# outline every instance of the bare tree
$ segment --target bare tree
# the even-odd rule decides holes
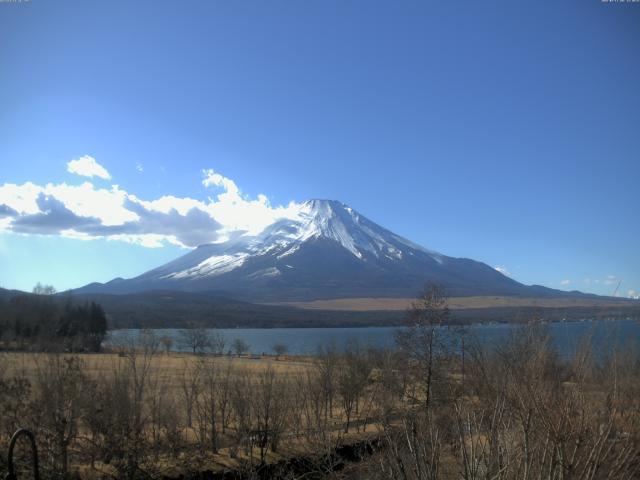
[[[39,282],[33,287],[32,293],[33,293],[37,295],[55,295],[57,292],[55,288],[51,285],[44,285]]]
[[[286,344],[282,343],[276,343],[272,346],[273,352],[274,350],[275,355],[279,357],[285,355],[288,351],[288,347]]]
[[[260,453],[260,462],[264,464],[267,447],[270,447],[273,452],[277,451],[279,440],[284,427],[287,412],[286,393],[288,386],[283,380],[278,378],[270,366],[268,369],[258,375],[257,381],[253,384],[253,391],[251,396],[253,415],[255,422],[253,434],[257,436],[257,442]]]
[[[210,335],[210,349],[217,355],[223,355],[226,343],[226,339],[222,334],[218,332],[214,332],[214,333]]]
[[[186,424],[187,428],[193,428],[193,412],[201,387],[201,376],[203,373],[203,363],[193,358],[186,358],[184,362],[184,366],[180,380],[180,391],[186,417]]]
[[[380,472],[381,478],[392,479],[419,480],[437,480],[441,478],[441,469],[442,441],[439,430],[434,421],[434,417],[422,409],[421,411],[407,411],[401,418],[401,422],[398,428],[384,428],[383,433],[383,444],[385,448],[380,459]],[[494,477],[485,477],[489,479]]]
[[[207,330],[203,328],[188,328],[180,331],[181,342],[184,347],[190,349],[194,355],[204,353],[207,349],[211,348],[212,340]]]
[[[219,382],[219,398],[218,405],[221,421],[221,425],[222,435],[226,434],[226,430],[228,427],[230,420],[231,412],[230,403],[231,387],[232,379],[235,374],[230,360],[226,360],[226,366],[220,371]]]
[[[236,355],[240,356],[245,354],[249,352],[250,350],[250,345],[244,340],[240,338],[237,338],[233,341],[232,346],[233,350],[235,351]]]
[[[319,375],[319,379],[324,395],[324,414],[326,423],[333,416],[334,400],[336,386],[338,362],[338,354],[335,344],[331,344],[327,346],[322,346],[318,348],[317,359],[317,364]]]
[[[253,451],[255,437],[252,433],[254,429],[254,423],[253,412],[251,402],[251,394],[252,388],[250,374],[245,370],[236,372],[233,376],[230,395],[230,402],[233,412],[233,420],[235,425],[232,445],[230,451],[232,457],[237,456],[238,448],[244,448],[246,454],[252,455]],[[252,459],[251,455],[249,459],[250,463]]]
[[[338,390],[340,395],[342,406],[346,419],[344,429],[345,433],[349,433],[350,424],[353,418],[353,413],[357,414],[360,400],[368,383],[371,367],[367,358],[360,350],[357,344],[350,343],[341,358],[340,368],[338,370]]]
[[[146,428],[148,422],[147,397],[150,382],[153,376],[153,360],[158,350],[159,343],[154,333],[146,329],[123,353],[122,360],[115,363],[109,377],[105,379],[105,385],[100,397],[105,403],[102,425],[102,436],[106,443],[107,459],[114,462],[119,478],[132,479],[139,475],[147,453],[148,443]]]
[[[37,367],[35,408],[36,421],[40,427],[40,432],[53,447],[49,452],[48,462],[54,472],[63,476],[68,473],[69,461],[68,449],[78,434],[83,392],[84,364],[78,357],[70,357],[66,358],[59,354],[52,354],[42,357],[35,357]]]
[[[14,370],[10,373],[8,372],[10,363],[9,355],[0,354],[0,413],[0,448],[6,450],[8,440],[15,431],[20,427],[25,425],[31,403],[33,392],[32,381],[25,374],[25,372],[19,372]],[[4,456],[0,456],[0,462],[4,461]]]
[[[225,372],[220,370],[218,366],[211,357],[204,357],[199,360],[200,365],[199,369],[201,373],[199,377],[200,388],[195,403],[198,422],[198,435],[201,446],[208,445],[213,453],[218,453],[219,422],[224,416],[226,407],[228,386],[224,382],[229,380],[225,376]]]
[[[443,357],[448,352],[446,343],[448,339],[441,333],[440,328],[449,323],[449,311],[447,305],[447,298],[442,287],[435,284],[428,284],[420,297],[413,302],[407,313],[407,328],[396,333],[396,339],[399,347],[407,354],[412,366],[416,369],[416,382],[423,387],[421,394],[425,408],[429,409],[432,400],[434,382],[444,374],[441,370]]]
[[[173,338],[169,336],[162,336],[164,337],[160,337],[159,341],[163,347],[165,351],[166,355],[170,355],[171,349],[173,345]]]

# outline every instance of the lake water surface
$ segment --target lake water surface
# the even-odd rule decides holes
[[[357,341],[361,346],[392,347],[395,343],[394,334],[398,327],[364,327],[360,328],[285,328],[263,329],[216,329],[211,331],[223,334],[228,349],[237,337],[250,344],[252,354],[273,353],[273,347],[277,342],[286,345],[290,354],[314,354],[319,347],[334,344],[339,349],[343,349],[350,341]],[[595,347],[622,345],[629,342],[640,344],[640,323],[636,320],[621,320],[569,322],[553,323],[547,326],[557,349],[562,355],[571,355],[584,337],[589,334]],[[466,327],[466,335],[472,339],[486,345],[496,344],[506,340],[519,326],[512,324],[485,324]],[[143,331],[135,329],[112,330],[104,344],[115,345],[135,341]],[[181,329],[155,329],[154,334],[158,337],[168,336],[173,339],[172,349],[176,351],[189,351],[188,347],[182,343]]]

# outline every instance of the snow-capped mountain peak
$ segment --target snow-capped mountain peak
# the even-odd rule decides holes
[[[341,202],[315,199],[307,201],[288,210],[287,216],[276,220],[259,233],[238,235],[225,242],[203,245],[175,260],[132,279],[104,286],[109,291],[136,291],[152,289],[168,289],[196,291],[221,289],[236,292],[246,298],[274,299],[325,298],[351,296],[413,296],[426,281],[435,281],[452,286],[459,292],[472,293],[483,291],[494,293],[515,291],[520,284],[502,275],[487,265],[467,259],[455,259],[424,248],[380,226]]]
[[[436,261],[440,261],[442,257],[439,253],[426,250],[401,237],[396,235],[372,222],[344,203],[332,200],[315,199],[304,202],[301,206],[295,217],[286,221],[289,232],[288,237],[295,245],[314,239],[327,239],[335,242],[344,248],[357,258],[362,259],[370,255],[376,257],[385,256],[391,259],[401,259],[406,249],[419,250],[432,256]]]
[[[255,236],[246,235],[225,243],[203,246],[179,260],[162,268],[161,278],[174,280],[216,276],[228,273],[243,266],[248,261],[252,259],[268,257],[276,264],[297,252],[306,245],[319,242],[329,242],[342,248],[356,259],[362,261],[401,261],[406,257],[425,254],[436,262],[441,263],[443,256],[418,246],[377,225],[350,207],[338,201],[313,199],[302,203],[294,214],[287,218],[279,219]],[[278,275],[281,270],[277,265],[269,265],[266,270],[270,276]],[[167,272],[167,266],[173,267]]]

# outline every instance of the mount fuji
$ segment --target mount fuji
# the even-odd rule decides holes
[[[104,284],[94,283],[78,289],[78,293],[128,294],[152,290],[168,290],[194,292],[221,292],[240,299],[256,302],[281,302],[364,297],[401,298],[414,297],[428,281],[443,285],[450,296],[488,296],[559,297],[579,294],[559,291],[537,286],[526,286],[502,274],[484,263],[464,258],[453,258],[420,246],[376,224],[345,204],[330,200],[311,200],[301,204],[293,215],[277,220],[257,235],[238,234],[224,242],[202,245],[173,261],[131,279],[116,279]]]

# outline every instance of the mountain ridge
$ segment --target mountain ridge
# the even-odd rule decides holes
[[[153,290],[132,294],[76,294],[69,298],[78,303],[95,302],[105,309],[110,329],[129,328],[188,328],[193,327],[226,328],[345,327],[389,326],[403,325],[406,319],[406,304],[389,309],[388,303],[360,306],[349,304],[359,299],[345,299],[346,304],[339,301],[317,302],[313,305],[274,305],[254,304],[227,297],[222,292],[187,292],[160,290]],[[503,298],[501,302],[492,297],[482,297],[476,298],[462,297],[449,299],[452,323],[501,322],[526,322],[532,319],[551,321],[640,317],[640,301],[628,299],[599,297],[591,303],[580,298],[555,303],[555,299],[531,302],[517,297]],[[0,289],[0,318],[3,304],[14,297],[35,296],[34,294],[15,290],[11,291]],[[65,300],[67,293],[63,292],[56,295],[59,300]]]
[[[526,286],[499,272],[485,263],[470,259],[450,257],[421,246],[382,227],[342,202],[333,200],[313,199],[300,204],[297,210],[288,217],[278,219],[256,235],[236,234],[223,242],[202,245],[180,257],[131,279],[116,278],[104,284],[93,283],[75,290],[76,293],[99,293],[126,294],[160,289],[192,292],[223,291],[231,297],[253,302],[302,301],[357,297],[377,297],[394,298],[415,297],[427,282],[442,284],[451,297],[486,295],[558,297],[587,296],[580,292],[567,292],[539,286]]]

